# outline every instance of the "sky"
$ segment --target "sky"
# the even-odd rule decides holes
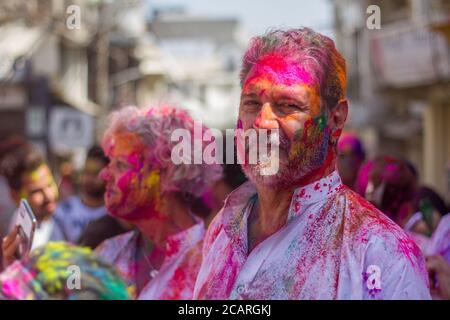
[[[252,35],[264,33],[267,29],[275,27],[294,27],[307,26],[328,36],[333,37],[333,28],[332,5],[331,0],[226,0],[222,1],[212,0],[146,0],[150,6],[164,7],[180,5],[185,7],[189,14],[216,17],[234,17],[240,20],[245,30],[250,36]]]

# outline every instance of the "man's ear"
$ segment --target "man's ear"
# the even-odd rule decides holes
[[[342,130],[344,127],[348,114],[348,103],[346,99],[341,99],[338,103],[330,112],[329,123],[330,128],[332,132],[331,133],[333,140],[337,140],[341,134]]]

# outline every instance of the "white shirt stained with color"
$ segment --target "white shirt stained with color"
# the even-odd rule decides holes
[[[361,197],[343,185],[337,171],[326,177],[294,191],[288,214],[287,223],[278,231],[260,243],[249,254],[247,236],[247,220],[252,207],[250,199],[255,197],[256,190],[252,182],[247,182],[228,196],[222,209],[210,225],[205,236],[202,263],[194,290],[194,299],[430,299],[424,259],[418,247],[396,224]]]
[[[201,219],[195,218],[197,223],[193,226],[168,238],[167,245],[166,255],[162,265],[155,277],[149,281],[139,293],[132,292],[133,297],[140,300],[192,300],[195,282],[201,263],[201,251],[203,239],[205,232],[204,222]],[[107,262],[115,266],[127,282],[129,287],[134,291],[136,287],[137,262],[135,257],[142,251],[139,245],[139,232],[136,230],[106,240],[96,248],[95,252]]]

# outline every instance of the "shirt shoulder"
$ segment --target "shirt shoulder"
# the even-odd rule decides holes
[[[341,191],[340,196],[344,196],[346,204],[345,223],[344,227],[346,232],[366,242],[371,238],[383,239],[385,241],[394,241],[398,243],[402,242],[408,243],[415,243],[401,227],[367,200],[362,197],[358,194],[347,188],[345,188]]]
[[[385,298],[428,298],[428,277],[424,257],[420,249],[412,238],[398,225],[364,198],[347,188],[341,192],[346,201],[346,217],[344,223],[344,230],[355,245],[363,249],[365,271],[372,269],[379,269],[384,278],[386,287]]]
[[[222,208],[213,219],[210,224],[206,232],[204,240],[204,252],[209,250],[210,247],[214,242],[218,236],[224,229],[226,226],[223,224],[232,224],[236,220],[241,220],[239,216],[243,208],[247,203],[251,196],[256,193],[256,189],[253,184],[249,180],[237,188],[230,193],[225,200]]]
[[[203,241],[203,253],[207,253],[219,234],[223,229],[222,218],[224,209],[222,208],[216,215],[211,222],[206,231],[205,234]]]
[[[116,257],[117,258],[136,235],[136,233],[134,230],[128,232],[103,241],[95,250],[96,254],[108,262],[116,261]]]

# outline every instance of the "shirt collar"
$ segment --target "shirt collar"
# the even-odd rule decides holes
[[[191,227],[168,237],[166,247],[166,256],[164,264],[169,263],[172,259],[176,258],[179,254],[191,248],[200,241],[202,240],[205,232],[205,229],[203,220],[195,216],[193,216],[196,223]]]
[[[237,247],[242,251],[241,254],[246,254],[248,245],[247,240],[247,224],[248,210],[246,210],[249,204],[249,200],[257,194],[256,189],[252,182],[248,181],[229,194],[225,201],[222,213],[222,223],[224,230],[230,239],[235,242]]]
[[[305,210],[304,209],[315,203],[322,202],[329,198],[343,187],[342,182],[337,170],[336,170],[327,176],[319,180],[317,180],[305,186],[298,188],[295,190],[292,198],[288,216],[288,222]]]
[[[248,181],[232,192],[225,201],[223,211],[222,222],[224,230],[233,241],[237,242],[238,246],[245,252],[247,251],[247,220],[252,203],[251,199],[257,194],[256,188],[252,182]],[[329,175],[319,180],[317,180],[305,186],[295,189],[291,202],[288,215],[287,222],[288,223],[311,205],[326,200],[343,187],[340,177],[336,169]]]

